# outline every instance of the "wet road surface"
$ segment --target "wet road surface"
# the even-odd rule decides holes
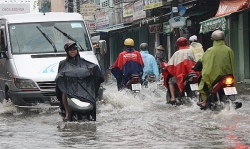
[[[6,102],[0,104],[0,148],[7,149],[12,149],[43,148],[50,149],[73,148],[115,148],[134,148],[175,149],[202,149],[206,148],[219,149],[250,149],[250,101],[249,103],[250,95],[244,94],[237,96],[238,99],[243,102],[242,108],[235,110],[234,109],[218,112],[207,110],[202,112],[194,101],[192,105],[182,105],[177,107],[166,104],[164,91],[157,88],[157,84],[150,84],[149,88],[143,89],[139,95],[134,95],[127,91],[118,92],[114,83],[105,84],[106,91],[104,92],[105,102],[97,104],[97,122],[62,122],[62,118],[58,115],[59,109],[51,109],[46,105],[40,105],[39,110],[27,110],[19,109],[10,103]]]

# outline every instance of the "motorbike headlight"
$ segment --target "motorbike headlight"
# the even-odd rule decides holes
[[[28,79],[23,79],[17,78],[15,79],[14,80],[15,86],[20,89],[38,89],[36,85],[32,80]]]

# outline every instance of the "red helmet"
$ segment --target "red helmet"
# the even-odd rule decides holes
[[[66,52],[71,48],[73,47],[77,47],[77,44],[73,41],[69,41],[65,43],[64,48]]]
[[[176,43],[178,47],[184,47],[188,46],[187,39],[185,37],[181,37],[177,39]]]

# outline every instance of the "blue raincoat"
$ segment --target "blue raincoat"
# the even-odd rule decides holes
[[[144,64],[143,73],[142,79],[145,79],[145,76],[148,74],[153,74],[151,73],[155,74],[156,78],[156,80],[158,80],[159,72],[158,66],[156,61],[154,57],[155,56],[153,56],[150,54],[149,54],[148,50],[144,50],[146,51],[140,51],[143,61]]]

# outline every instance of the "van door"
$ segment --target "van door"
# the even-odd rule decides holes
[[[7,77],[6,61],[7,59],[6,60],[6,55],[4,53],[7,51],[6,36],[4,28],[1,27],[0,32],[0,101],[2,101],[5,97],[4,93],[5,91],[5,81]]]

